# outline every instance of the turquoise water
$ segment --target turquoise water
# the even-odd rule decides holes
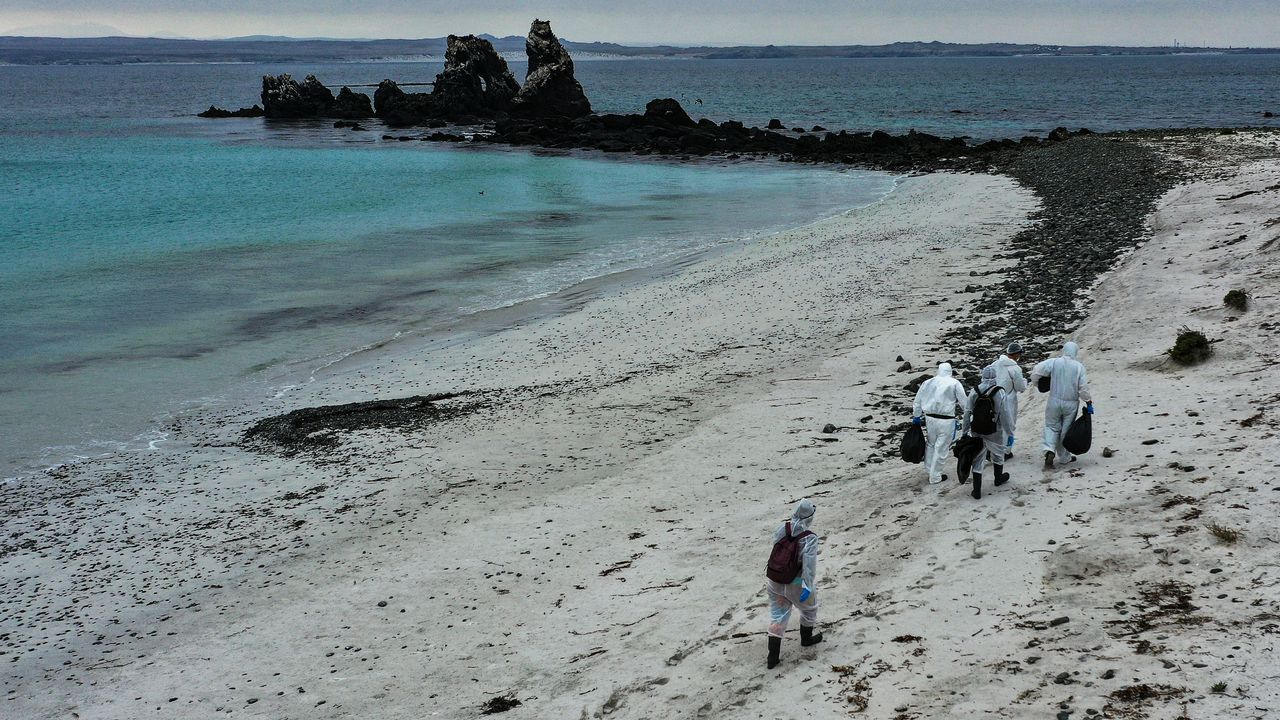
[[[586,279],[653,265],[874,201],[893,187],[889,175],[749,164],[691,165],[415,143],[394,143],[313,124],[268,126],[257,120],[212,123],[190,119],[139,119],[82,104],[80,114],[66,118],[12,117],[0,140],[0,476],[161,439],[165,416],[244,393],[272,393],[355,350],[406,333],[436,333],[472,313],[556,292]]]

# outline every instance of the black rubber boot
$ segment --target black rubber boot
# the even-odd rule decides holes
[[[1051,451],[1046,451],[1044,455],[1044,465],[1045,469],[1051,469],[1054,467],[1054,463],[1055,453]]]
[[[770,636],[768,638],[768,652],[767,665],[768,669],[772,669],[780,663],[781,638]]]
[[[1008,474],[1003,471],[1003,465],[996,464],[994,465],[995,477],[994,486],[1001,486],[1006,483],[1007,483],[1010,478],[1009,474]]]
[[[973,473],[972,480],[973,488],[970,495],[975,499],[981,499],[981,489],[982,477],[981,473]]]
[[[801,633],[801,642],[802,646],[811,646],[822,642],[824,636],[820,633],[814,633],[814,627],[802,625],[800,629]]]

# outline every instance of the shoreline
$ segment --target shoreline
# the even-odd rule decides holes
[[[446,507],[464,494],[483,504],[493,481],[503,494],[525,485],[554,505],[569,505],[552,497],[615,470],[635,467],[734,398],[766,386],[784,356],[809,365],[804,348],[831,341],[803,327],[846,325],[845,309],[793,282],[767,284],[792,299],[769,305],[768,313],[742,317],[732,299],[759,292],[754,279],[783,271],[776,259],[786,259],[789,273],[818,274],[829,284],[884,286],[869,263],[902,269],[898,258],[925,250],[917,244],[900,243],[902,230],[913,226],[912,213],[928,212],[933,219],[960,208],[955,191],[946,192],[947,204],[926,200],[933,188],[974,188],[961,196],[994,197],[1009,181],[981,176],[912,177],[888,201],[802,230],[763,238],[734,252],[567,315],[545,320],[461,350],[452,359],[422,358],[393,368],[370,366],[350,377],[348,387],[310,387],[281,407],[366,400],[377,387],[396,387],[395,396],[443,382],[455,387],[508,389],[501,402],[441,429],[406,437],[394,431],[369,430],[344,439],[343,458],[287,458],[240,449],[240,434],[255,420],[272,412],[262,408],[181,429],[192,446],[167,458],[120,458],[59,472],[57,481],[19,488],[5,499],[8,530],[19,534],[6,546],[5,586],[18,609],[5,627],[13,644],[46,602],[59,606],[54,615],[94,628],[109,614],[127,625],[151,623],[150,598],[185,596],[211,612],[168,613],[171,632],[202,635],[240,612],[231,587],[243,590],[258,584],[236,558],[256,558],[290,577],[304,567],[345,566],[349,547],[359,553],[364,522],[394,533],[397,517],[454,512]],[[28,595],[30,577],[22,568],[35,558],[19,547],[30,537],[39,547],[52,540],[38,509],[74,499],[62,520],[87,529],[40,553],[64,556],[66,574],[53,584],[71,589],[94,577],[94,607],[62,605],[69,598],[48,594],[42,601]],[[605,432],[604,455],[573,472],[575,479],[560,488],[564,461],[547,457],[526,470],[483,467],[494,454],[491,440],[512,451],[539,442],[547,418],[564,427],[546,440],[564,446],[564,455],[590,440],[556,435]],[[73,660],[69,672],[76,677],[101,661],[88,659],[119,647],[120,639],[96,647],[76,630],[57,656]],[[694,315],[686,322],[644,320],[657,303]],[[866,236],[868,257],[850,257],[842,248],[849,233]],[[87,568],[73,558],[119,557],[123,569]],[[758,325],[760,331],[706,323],[714,317],[735,317]],[[121,500],[153,520],[129,510],[124,517],[102,512],[101,501],[118,507]],[[651,410],[632,408],[633,399],[658,391],[658,403]],[[155,671],[159,666],[149,659],[110,672]],[[161,636],[149,652],[169,653],[180,647]],[[38,654],[11,666],[40,673]],[[680,296],[694,304],[671,306],[662,299],[680,287]],[[103,713],[133,713],[104,696]],[[481,377],[465,378],[480,362],[499,384]],[[198,660],[160,664],[184,671],[201,664]],[[194,576],[181,557],[200,557]],[[371,519],[369,502],[390,502]],[[108,598],[143,597],[141,605]],[[873,305],[860,304],[856,313],[867,316]],[[21,702],[28,715],[46,712]],[[106,529],[124,521],[127,533]],[[633,356],[640,343],[653,351]],[[895,218],[889,226],[867,218]],[[18,691],[10,675],[5,691]]]
[[[6,652],[20,651],[3,682],[4,702],[32,717],[238,714],[267,717],[474,717],[485,700],[512,693],[526,717],[701,715],[719,717],[774,716],[802,707],[814,716],[929,717],[955,712],[1077,717],[1135,712],[1213,717],[1280,702],[1261,679],[1276,672],[1266,653],[1269,573],[1256,559],[1279,534],[1264,472],[1276,404],[1247,384],[1273,360],[1264,340],[1277,315],[1266,256],[1272,196],[1224,197],[1277,183],[1280,142],[1242,134],[1147,140],[1188,164],[1187,181],[1157,200],[1151,238],[1106,271],[1078,331],[1099,406],[1095,454],[1104,441],[1118,450],[1045,475],[1034,466],[1040,397],[1024,401],[1012,485],[975,502],[949,484],[933,489],[876,442],[905,416],[887,404],[902,398],[901,383],[962,350],[938,348],[986,292],[974,282],[1049,203],[1003,175],[943,174],[909,177],[880,204],[774,236],[579,308],[427,356],[384,359],[292,399],[319,406],[460,387],[494,391],[496,400],[475,414],[408,432],[374,427],[340,437],[339,453],[290,457],[241,449],[239,434],[269,408],[186,429],[193,447],[162,465],[122,459],[76,469],[26,497],[5,497]],[[780,669],[765,674],[759,568],[774,522],[800,494],[816,499],[823,544],[818,583],[827,642],[804,651],[788,636]],[[1226,339],[1216,360],[1191,370],[1153,369],[1175,316],[1187,314]],[[1225,277],[1248,278],[1258,306],[1234,322],[1215,309]],[[1205,518],[1245,530],[1239,546],[1220,546],[1183,514],[1212,494],[1241,496],[1204,504]],[[1183,274],[1175,285],[1142,268],[1168,260]],[[1166,575],[1187,572],[1193,611]],[[1247,667],[1215,656],[1228,636]],[[921,369],[897,373],[899,354]],[[1215,249],[1244,231],[1248,243]],[[1176,604],[1167,618],[1147,610]]]
[[[462,308],[458,316],[438,319],[425,326],[406,325],[387,336],[356,348],[335,351],[324,356],[287,359],[231,384],[205,390],[195,397],[173,399],[172,408],[156,414],[135,436],[123,439],[98,439],[93,442],[113,448],[38,467],[30,466],[0,478],[0,486],[15,486],[62,473],[79,464],[109,461],[114,454],[144,454],[172,441],[183,425],[214,421],[226,414],[250,414],[265,402],[285,401],[293,392],[316,382],[333,381],[336,373],[356,371],[366,363],[448,347],[524,325],[575,311],[592,300],[678,273],[685,268],[768,237],[804,228],[867,206],[863,204],[832,208],[798,226],[743,230],[730,239],[702,240],[688,248],[644,259],[639,267],[617,266],[549,292],[507,301],[495,307]],[[850,168],[833,168],[830,172],[870,173],[892,179],[892,185],[872,205],[893,193],[904,176]],[[494,146],[465,147],[471,152],[528,153],[529,149]],[[547,151],[550,155],[578,157],[607,162],[619,160],[611,157],[594,158],[579,151]],[[710,168],[734,162],[708,157],[693,162]],[[656,165],[677,163],[671,158],[641,158],[637,160]],[[782,170],[791,169],[786,165],[766,158],[762,164]],[[79,446],[61,445],[53,447],[74,449]],[[37,454],[48,455],[43,447]]]

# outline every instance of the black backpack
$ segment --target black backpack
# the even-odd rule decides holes
[[[800,554],[802,540],[806,537],[815,534],[807,530],[794,537],[791,536],[791,523],[787,521],[783,538],[776,542],[768,560],[766,571],[766,578],[782,584],[789,584],[802,573],[802,560]]]
[[[996,432],[998,428],[998,412],[995,395],[1002,389],[998,386],[994,386],[985,393],[979,394],[975,401],[972,413],[970,428],[973,435],[990,435]]]

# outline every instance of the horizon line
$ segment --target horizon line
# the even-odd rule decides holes
[[[630,48],[675,48],[686,49],[709,48],[828,48],[861,47],[876,48],[904,44],[967,46],[1002,45],[1054,48],[1093,48],[1152,49],[1162,48],[1196,50],[1269,49],[1280,50],[1280,46],[1228,45],[1187,45],[1176,41],[1172,44],[1130,45],[1099,43],[1070,44],[1062,43],[999,41],[980,41],[900,40],[884,43],[803,44],[793,43],[766,43],[762,44],[638,42],[633,43],[603,40],[577,40],[561,37],[563,43],[611,45]],[[350,42],[359,43],[440,41],[448,36],[441,36],[413,38],[405,37],[355,38],[329,37],[299,37],[262,33],[222,37],[190,37],[174,35],[132,35],[128,34],[93,36],[22,35],[0,33],[0,38],[14,38],[69,41],[122,39],[127,40],[153,40],[195,42],[271,42],[275,41],[312,42]],[[524,38],[522,35],[494,35],[490,33],[479,33],[499,40]]]

